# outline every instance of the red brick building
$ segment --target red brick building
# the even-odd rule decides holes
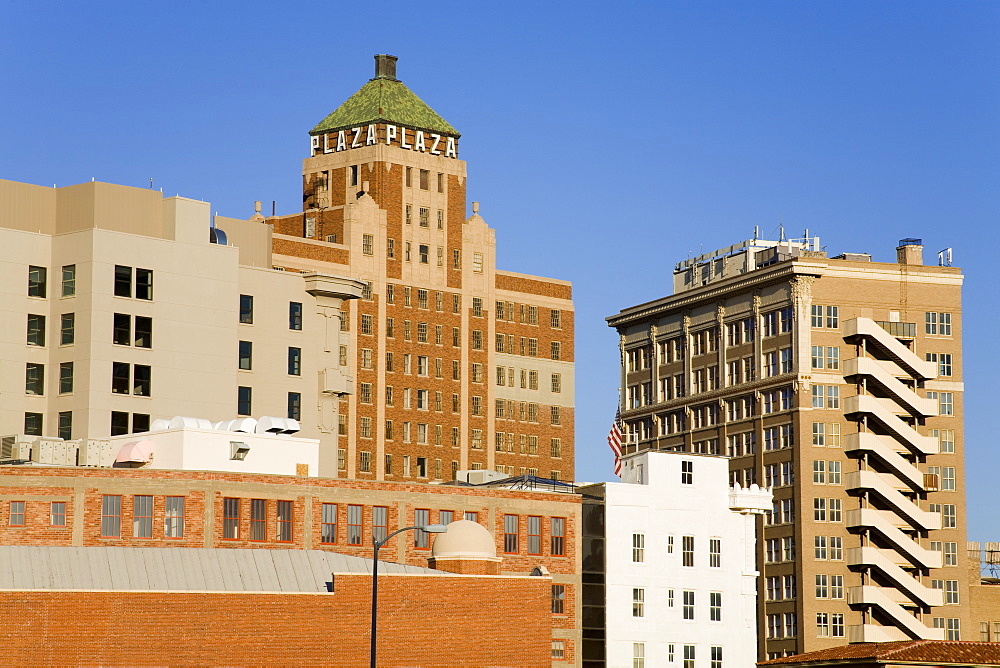
[[[211,472],[24,466],[0,467],[0,545],[66,547],[205,548],[267,550],[318,550],[370,559],[372,532],[383,535],[401,527],[467,519],[481,524],[493,536],[501,577],[518,578],[537,572],[548,574],[544,635],[549,641],[553,666],[577,666],[580,621],[578,553],[581,504],[579,494],[508,490],[457,485],[438,485]],[[410,532],[391,540],[379,555],[388,561],[427,568],[435,538]],[[417,601],[413,605],[433,605],[433,600]],[[516,586],[511,590],[515,599],[521,594]]]

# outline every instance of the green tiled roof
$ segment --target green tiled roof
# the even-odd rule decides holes
[[[384,122],[433,131],[458,137],[458,131],[447,122],[401,82],[394,79],[380,77],[371,80],[311,130],[311,135],[378,122]]]

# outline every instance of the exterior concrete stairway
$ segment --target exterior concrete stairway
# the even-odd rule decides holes
[[[914,639],[925,639],[944,640],[944,629],[938,629],[926,626],[917,619],[894,600],[889,592],[895,591],[873,586],[857,586],[848,589],[848,604],[853,605],[869,605],[878,607],[889,616]]]
[[[922,491],[924,484],[923,473],[894,449],[898,444],[894,439],[869,432],[863,432],[845,435],[845,452],[865,451],[874,455],[893,470],[899,478],[903,480],[915,491]]]
[[[915,562],[927,568],[940,568],[942,564],[942,556],[940,552],[927,549],[922,547],[892,523],[890,519],[895,514],[870,508],[861,508],[847,511],[845,515],[847,527],[864,527],[876,530],[886,539],[891,542],[897,551],[905,555]]]
[[[876,360],[863,357],[845,360],[844,365],[844,377],[864,376],[876,382],[900,404],[905,407],[911,412],[923,416],[929,416],[936,415],[938,411],[936,400],[921,397],[903,383]]]
[[[935,438],[920,435],[916,430],[885,407],[876,397],[869,395],[857,395],[844,399],[845,415],[864,413],[872,416],[876,419],[885,427],[900,437],[903,441],[914,449],[924,454],[937,454],[939,447]]]
[[[940,514],[923,510],[912,501],[901,493],[880,474],[871,470],[850,471],[845,477],[845,482],[847,490],[856,489],[863,489],[875,492],[912,523],[925,530],[941,529],[941,518]]]
[[[895,583],[898,589],[905,591],[911,597],[926,606],[934,607],[943,605],[943,591],[925,586],[891,559],[895,556],[892,552],[869,546],[863,547],[849,548],[846,552],[847,561],[848,565],[864,566],[871,566],[878,569]]]
[[[868,318],[859,317],[843,322],[844,339],[851,339],[864,336],[867,341],[876,345],[880,350],[915,377],[921,379],[931,379],[937,376],[937,363],[922,360],[918,357],[897,339],[880,326],[874,321]]]

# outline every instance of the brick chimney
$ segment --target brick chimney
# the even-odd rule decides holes
[[[908,265],[923,265],[922,254],[923,247],[921,239],[907,238],[901,240],[896,248],[897,254],[897,263]]]
[[[387,79],[396,81],[396,65],[398,57],[386,54],[379,54],[374,56],[375,62],[375,78]]]

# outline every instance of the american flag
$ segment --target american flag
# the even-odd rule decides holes
[[[621,447],[621,430],[620,425],[621,421],[620,406],[617,410],[613,425],[608,436],[608,443],[615,456],[614,473],[620,477],[622,448]]]

